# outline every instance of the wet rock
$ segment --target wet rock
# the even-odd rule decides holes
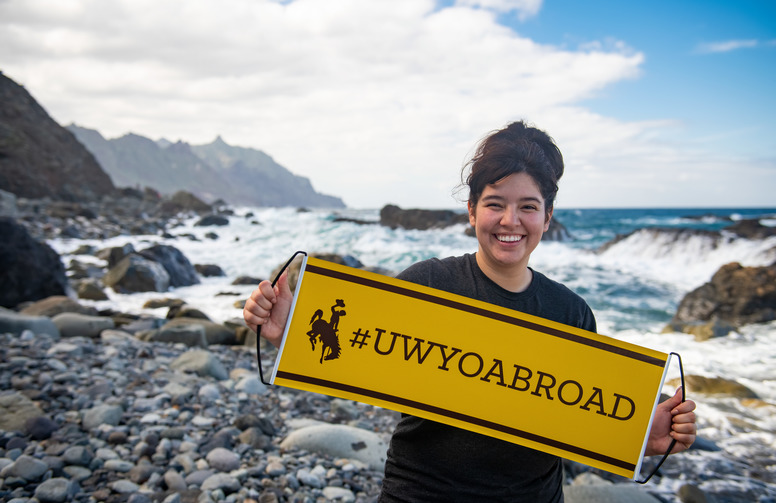
[[[194,267],[180,250],[170,245],[156,245],[139,252],[139,255],[157,263],[161,264],[169,275],[169,286],[176,287],[188,286],[201,283]]]
[[[31,236],[25,227],[10,218],[0,217],[0,251],[0,284],[4,285],[0,292],[0,306],[10,308],[29,301],[34,301],[56,295],[65,295],[69,289],[64,267],[58,254],[47,244],[38,241]]]
[[[122,259],[118,264],[107,272],[103,279],[105,284],[120,293],[145,292],[151,291],[162,292],[167,291],[170,285],[170,277],[164,267],[160,264],[136,254],[130,254]]]
[[[762,267],[744,267],[737,263],[731,263],[721,267],[713,276],[711,281],[688,293],[679,304],[676,314],[671,321],[672,325],[714,320],[720,320],[737,327],[751,323],[763,323],[776,319],[776,264]]]
[[[79,282],[76,289],[77,298],[98,301],[110,299],[104,291],[102,283],[100,281],[93,279],[87,279]]]
[[[177,370],[194,372],[201,376],[211,376],[218,380],[224,380],[228,378],[228,374],[225,368],[218,358],[208,351],[202,350],[191,350],[181,355],[170,364],[170,367]]]
[[[449,210],[407,209],[403,209],[394,205],[385,205],[380,212],[380,224],[394,229],[400,227],[407,229],[414,229],[425,230],[433,228],[442,228],[457,224],[464,224],[469,222],[469,214],[456,212]]]
[[[205,277],[222,277],[227,275],[220,266],[213,264],[195,264],[194,267],[197,272],[201,275]]]
[[[103,330],[113,329],[115,326],[113,319],[108,317],[92,316],[76,313],[60,313],[52,318],[52,320],[59,330],[60,335],[65,338],[82,336],[85,337],[98,337]]]

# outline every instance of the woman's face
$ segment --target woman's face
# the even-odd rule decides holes
[[[485,187],[475,207],[469,207],[470,223],[474,226],[479,244],[478,255],[478,263],[485,274],[498,283],[500,278],[520,274],[527,270],[530,255],[538,245],[544,232],[548,229],[551,213],[547,215],[545,211],[545,203],[538,186],[530,175],[523,173],[515,173]]]

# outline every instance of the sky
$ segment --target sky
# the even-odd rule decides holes
[[[228,144],[262,150],[295,174],[309,178],[317,191],[341,197],[350,208],[379,208],[388,203],[408,208],[460,208],[467,194],[458,190],[462,169],[482,137],[514,120],[524,120],[550,133],[562,151],[566,166],[555,207],[776,207],[776,3],[772,0],[701,0],[630,2],[615,0],[164,0],[0,0],[0,72],[24,86],[58,123],[97,129],[107,140],[132,133],[151,138],[205,145],[220,135]]]

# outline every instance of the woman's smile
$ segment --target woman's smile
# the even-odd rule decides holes
[[[514,292],[530,284],[530,273],[527,267],[530,255],[538,245],[549,224],[550,212],[545,212],[545,203],[538,186],[532,177],[525,172],[512,174],[485,187],[475,207],[470,207],[470,223],[474,226],[478,241],[477,263],[485,274],[502,286]]]

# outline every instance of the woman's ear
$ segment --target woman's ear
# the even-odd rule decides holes
[[[547,232],[549,228],[550,222],[552,218],[553,213],[553,209],[550,209],[546,214],[544,228],[543,232]]]
[[[467,201],[467,207],[469,215],[469,221],[472,226],[475,226],[476,220],[476,206],[472,205],[471,201]]]

